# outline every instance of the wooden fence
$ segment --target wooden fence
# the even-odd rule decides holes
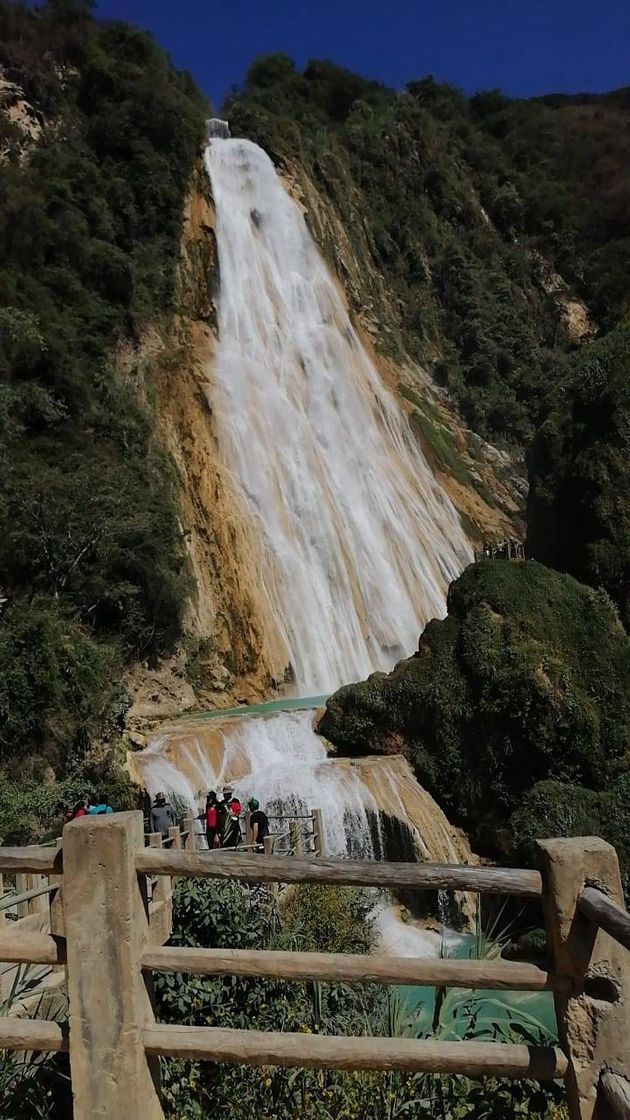
[[[42,1020],[0,1019],[0,1048],[31,1051],[69,1051],[76,1120],[160,1120],[159,1057],[169,1056],[251,1064],[354,1070],[365,1069],[565,1080],[571,1120],[600,1120],[630,1117],[630,917],[624,910],[618,863],[614,848],[595,837],[540,842],[540,870],[405,863],[373,863],[193,849],[194,822],[145,844],[141,813],[124,813],[85,818],[65,826],[62,848],[0,848],[0,873],[48,876],[53,890],[49,932],[25,932],[6,926],[0,933],[0,961],[66,965],[70,1020],[66,1026]],[[541,899],[554,964],[550,967],[499,960],[469,961],[310,953],[180,948],[163,945],[170,931],[171,883],[176,876],[238,880],[248,883],[309,882],[385,888],[450,889]],[[560,1036],[559,1047],[536,1047],[505,1043],[311,1035],[157,1024],[150,996],[154,971],[265,977],[288,981],[304,980],[535,991],[548,989],[554,992]]]

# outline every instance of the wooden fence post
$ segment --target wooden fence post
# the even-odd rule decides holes
[[[187,834],[184,841],[184,849],[192,851],[196,850],[195,819],[190,813],[183,818],[183,829]]]
[[[303,841],[299,820],[289,820],[289,827],[290,845],[295,855],[299,856],[303,854]]]
[[[322,809],[313,809],[312,814],[314,833],[314,840],[315,856],[322,859],[326,854]]]
[[[18,895],[25,893],[28,889],[28,878],[26,874],[19,873],[15,875],[16,893]],[[16,908],[17,919],[19,920],[27,916],[29,912],[29,905],[28,901],[17,903]]]
[[[141,968],[141,957],[148,938],[148,918],[144,877],[136,874],[136,853],[144,847],[144,829],[142,812],[127,812],[83,817],[65,826],[63,837],[63,900],[67,950],[71,1071],[75,1120],[110,1120],[114,1117],[141,1117],[145,1120],[164,1120],[159,1098],[159,1067],[146,1059],[143,1031],[154,1019]]]
[[[612,1115],[600,1086],[601,1075],[605,1070],[626,1079],[630,1078],[630,954],[612,938],[583,917],[577,910],[578,897],[585,886],[599,887],[616,903],[624,905],[617,855],[613,847],[599,838],[573,838],[540,841],[538,845],[544,884],[543,905],[549,946],[554,958],[556,973],[569,982],[567,989],[554,993],[560,1041],[569,1060],[566,1084],[570,1120],[604,1120]]]

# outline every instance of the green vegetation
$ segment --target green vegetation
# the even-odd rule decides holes
[[[339,251],[333,227],[314,212],[309,215],[314,234],[341,275],[354,307],[378,327],[378,344],[392,354],[406,352],[430,366],[438,382],[447,387],[475,432],[519,443],[528,441],[544,410],[547,391],[563,368],[574,341],[560,308],[553,271],[558,270],[574,292],[588,303],[599,326],[611,327],[629,306],[627,278],[630,261],[630,188],[628,126],[629,90],[603,96],[513,101],[492,90],[467,99],[455,89],[426,77],[398,93],[325,62],[311,61],[301,74],[286,55],[274,55],[256,60],[243,87],[225,106],[233,130],[261,143],[278,163],[306,175],[339,217],[359,265],[356,276]]]
[[[217,1112],[236,1120],[248,1120],[253,1114],[283,1120],[358,1120],[367,1115],[383,1120],[409,1115],[454,1120],[474,1116],[479,1120],[510,1120],[517,1116],[561,1117],[552,1102],[558,1098],[557,1090],[531,1083],[471,1082],[464,1078],[299,1070],[231,1066],[167,1059],[161,1064],[167,1114],[176,1120],[190,1120]],[[370,985],[287,984],[244,978],[208,978],[166,974],[156,978],[159,1017],[164,1021],[228,1027],[333,1034],[364,1034],[419,1037],[427,1031],[451,1038],[457,1000],[468,1037],[476,1037],[475,993],[444,993],[427,1026],[421,1008],[413,1014],[396,993]],[[278,904],[265,889],[249,890],[235,883],[189,882],[180,880],[175,891],[175,943],[195,946],[367,952],[373,945],[370,894],[308,885],[288,889]],[[523,1029],[517,1039],[540,1042],[540,1034]]]
[[[0,213],[0,593],[0,685],[0,767],[27,756],[34,780],[51,763],[62,779],[87,777],[80,765],[91,738],[113,726],[126,704],[119,683],[126,660],[150,659],[169,651],[179,637],[188,580],[177,508],[174,473],[159,444],[142,362],[143,333],[149,325],[166,325],[172,310],[183,204],[191,170],[203,138],[207,107],[187,74],[176,72],[150,36],[121,23],[95,22],[87,0],[52,0],[40,8],[0,0],[0,66],[5,76],[21,88],[42,131],[35,143],[1,117]]]
[[[0,1050],[0,1115],[7,1120],[65,1120],[71,1115],[72,1105],[67,1055]],[[11,976],[3,981],[8,988],[0,1001],[0,1018],[16,1014],[26,1004],[32,1017],[63,1022],[67,1017],[67,997],[61,989],[47,989],[43,979],[48,970],[38,966],[18,965]]]
[[[419,780],[437,799],[451,819],[464,825],[474,845],[503,855],[521,846],[521,828],[530,838],[536,829],[536,784],[556,782],[598,791],[609,814],[608,836],[615,827],[621,859],[629,858],[630,821],[611,806],[620,804],[630,768],[630,641],[608,596],[532,561],[516,563],[489,561],[470,566],[448,591],[448,618],[427,624],[415,656],[399,663],[390,675],[375,673],[367,681],[342,688],[329,700],[318,729],[344,754],[398,751],[402,742]],[[573,819],[568,804],[564,807],[564,825],[548,810],[538,823],[556,833],[581,832],[590,802],[587,796]],[[528,795],[534,798],[527,813],[528,829],[524,826],[522,805]]]
[[[596,791],[577,785],[553,781],[539,782],[526,794],[520,806],[512,815],[510,822],[513,849],[521,858],[532,859],[536,838],[581,835],[594,835],[602,837],[615,847],[619,855],[626,898],[630,898],[630,773],[624,773],[610,783],[608,788]]]
[[[565,379],[556,389],[548,415],[538,431],[529,455],[530,489],[528,504],[528,551],[537,558],[592,585],[604,587],[616,603],[626,627],[630,627],[630,326],[621,326],[575,355]]]

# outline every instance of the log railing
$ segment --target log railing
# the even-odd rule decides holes
[[[423,864],[371,863],[192,850],[193,824],[145,844],[141,814],[123,813],[74,821],[64,829],[63,850],[34,848],[0,849],[0,873],[45,873],[60,885],[61,906],[51,907],[51,932],[22,933],[7,926],[0,933],[0,960],[66,966],[69,1003],[69,1024],[9,1018],[0,1021],[0,1047],[28,1051],[69,1050],[76,1120],[134,1117],[161,1119],[158,1058],[169,1056],[239,1063],[353,1070],[372,1069],[538,1079],[564,1079],[571,1120],[626,1116],[630,1092],[630,958],[627,953],[630,918],[623,908],[618,863],[614,848],[595,838],[541,842],[541,870]],[[340,886],[444,888],[541,899],[554,966],[547,969],[526,962],[413,959],[390,956],[180,948],[162,944],[170,932],[171,880],[179,876],[231,879],[248,883],[324,882]],[[561,1045],[533,1048],[510,1043],[326,1036],[166,1025],[155,1022],[150,995],[152,973],[160,971],[270,978],[288,982],[308,980],[554,992]]]

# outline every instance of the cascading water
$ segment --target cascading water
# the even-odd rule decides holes
[[[205,160],[215,199],[220,280],[218,351],[207,381],[224,466],[231,476],[245,516],[257,527],[261,554],[260,585],[292,668],[297,694],[323,693],[378,669],[388,670],[398,658],[410,652],[429,617],[444,614],[446,589],[472,556],[456,510],[434,477],[393,394],[386,387],[350,321],[339,292],[310,235],[298,205],[289,197],[268,156],[251,141],[230,139],[227,122],[213,120]],[[457,857],[447,820],[411,777],[397,772],[393,760],[381,760],[381,770],[330,758],[312,729],[312,712],[237,720],[213,733],[172,728],[131,760],[134,773],[151,793],[163,787],[194,805],[202,789],[219,788],[226,777],[235,780],[241,797],[256,795],[263,804],[292,813],[322,807],[328,851],[336,855],[381,856],[384,839],[375,825],[381,812],[412,822],[418,852],[444,859]],[[412,783],[427,803],[402,798],[404,782]]]
[[[422,858],[438,858],[449,863],[469,859],[469,847],[428,795],[417,783],[407,762],[400,757],[370,757],[353,760],[328,757],[324,741],[313,731],[313,711],[304,710],[250,717],[182,720],[158,735],[147,749],[131,756],[132,776],[152,794],[165,789],[179,801],[193,807],[207,789],[220,790],[227,780],[233,785],[243,803],[255,795],[271,814],[301,817],[317,807],[323,808],[327,851],[332,856],[350,855],[356,858],[380,858],[386,854],[387,840],[381,820],[405,821],[412,847]]]
[[[387,669],[416,646],[418,635],[430,617],[444,614],[446,588],[472,556],[457,513],[432,474],[393,395],[387,390],[349,319],[339,293],[309,233],[301,211],[285,190],[267,154],[248,140],[210,140],[205,157],[216,206],[220,282],[219,347],[213,373],[212,399],[219,433],[220,452],[240,492],[247,515],[257,523],[263,546],[262,585],[281,633],[299,691],[324,692],[377,669]]]

